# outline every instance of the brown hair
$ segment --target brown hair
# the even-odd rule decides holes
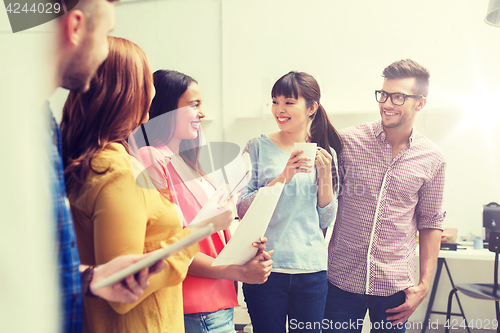
[[[416,80],[414,91],[414,93],[423,95],[423,96],[427,97],[428,93],[430,72],[427,69],[416,62],[410,59],[405,59],[394,62],[390,65],[385,68],[382,75],[384,78],[391,79],[415,78]]]
[[[145,53],[135,44],[125,39],[113,37],[108,37],[109,47],[109,56],[98,69],[91,81],[89,90],[85,92],[79,92],[71,91],[64,106],[61,125],[66,183],[68,191],[72,190],[74,186],[83,184],[90,169],[95,172],[91,165],[91,161],[94,154],[100,151],[110,142],[120,143],[128,150],[127,139],[133,129],[139,126],[147,116],[152,95],[152,77],[150,67]]]
[[[330,147],[334,149],[339,157],[342,149],[342,141],[340,136],[334,127],[331,123],[325,110],[320,103],[321,94],[319,85],[314,77],[304,72],[298,72],[292,71],[281,77],[274,85],[271,93],[272,97],[282,96],[297,99],[300,95],[305,99],[307,109],[315,102],[319,103],[315,113],[310,116],[311,124],[309,131],[310,141],[314,143],[331,153]],[[332,170],[333,180],[333,186],[337,181],[334,170]],[[335,167],[332,162],[332,169]]]

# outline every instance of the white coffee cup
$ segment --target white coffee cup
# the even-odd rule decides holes
[[[306,161],[310,166],[314,166],[316,156],[317,148],[317,144],[315,143],[294,143],[294,151],[302,150],[304,152],[298,156],[303,156],[309,158],[310,160],[311,161]]]

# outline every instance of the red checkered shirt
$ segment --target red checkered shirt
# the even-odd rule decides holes
[[[416,269],[416,229],[434,228],[442,230],[445,213],[442,209],[446,162],[438,147],[428,139],[414,130],[409,140],[409,144],[393,159],[390,145],[387,141],[380,121],[358,125],[341,131],[344,147],[340,158],[341,190],[337,217],[329,247],[328,278],[331,283],[344,290],[353,293],[380,296],[388,296],[415,285]]]

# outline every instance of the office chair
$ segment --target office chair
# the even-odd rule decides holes
[[[497,322],[500,320],[500,309],[499,305],[500,297],[500,292],[498,292],[498,270],[500,247],[500,232],[496,232],[490,231],[488,250],[495,253],[494,272],[494,284],[464,284],[456,285],[451,291],[449,295],[447,308],[445,333],[449,333],[449,331],[451,324],[450,320],[453,297],[457,291],[459,291],[467,296],[478,299],[495,301],[496,315]],[[500,322],[498,322],[497,333],[500,333]]]

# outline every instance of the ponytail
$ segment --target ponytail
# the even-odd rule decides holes
[[[342,148],[342,141],[340,136],[337,131],[331,123],[327,114],[325,110],[320,103],[315,113],[311,117],[313,118],[309,130],[309,134],[311,142],[315,143],[319,146],[331,153],[330,147],[334,149],[338,157],[340,155]],[[332,172],[334,189],[338,181],[336,176],[339,170],[335,170],[336,167],[334,163],[332,163]]]

